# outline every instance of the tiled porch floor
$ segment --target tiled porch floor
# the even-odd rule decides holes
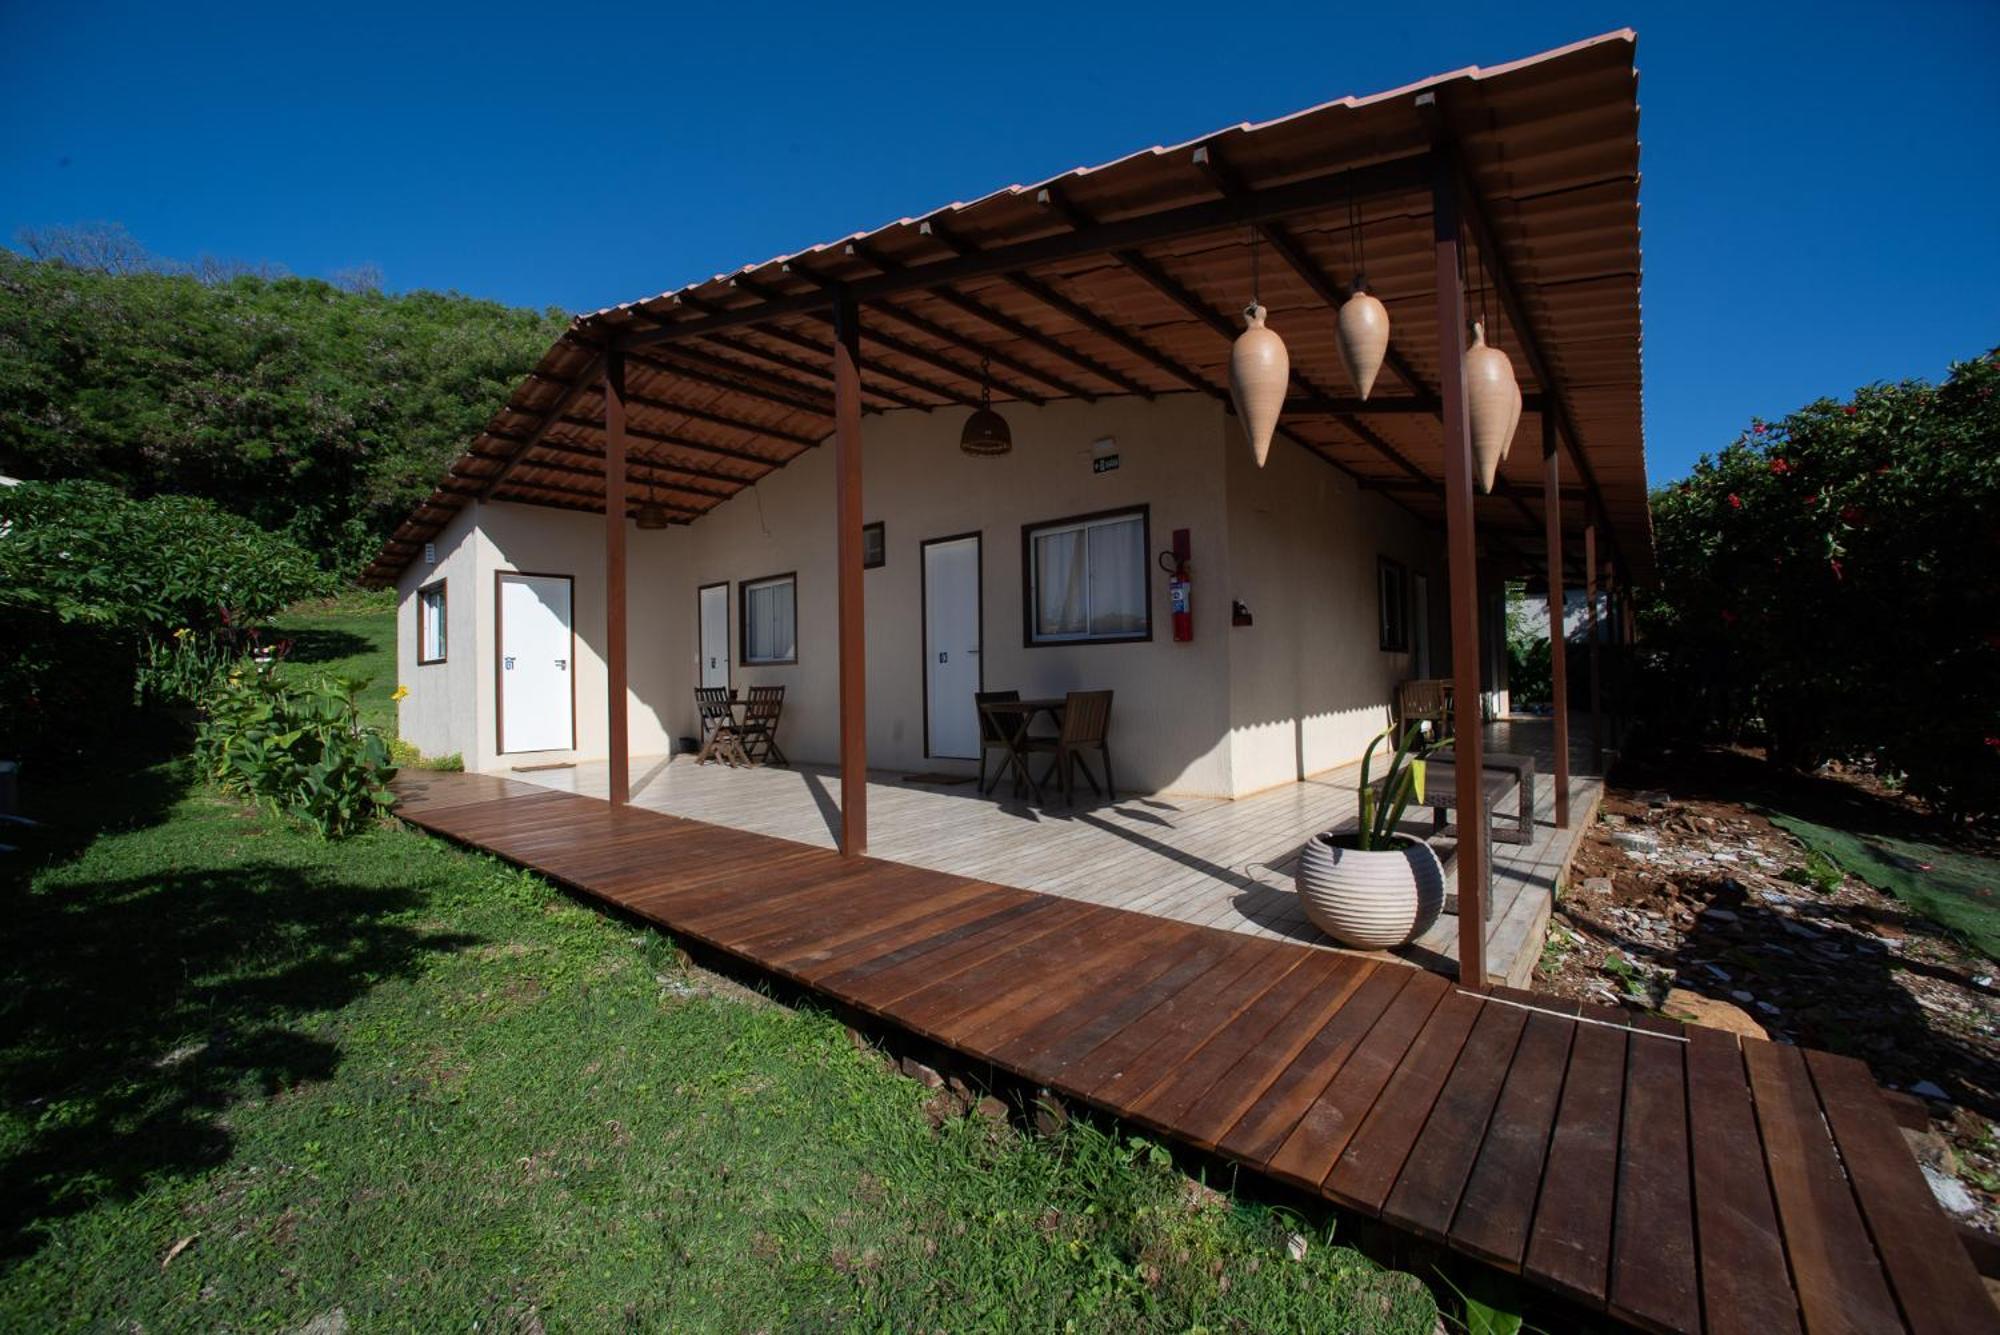
[[[870,774],[870,854],[895,861],[1191,923],[1320,945],[1332,943],[1306,920],[1292,887],[1293,861],[1307,836],[1354,819],[1356,764],[1237,800],[1122,794],[1119,802],[1040,808],[1012,799],[1004,781],[992,797],[980,797],[974,783],[936,786],[886,771]],[[1591,748],[1573,737],[1572,827],[1558,831],[1553,822],[1552,727],[1546,719],[1512,719],[1487,728],[1488,747],[1536,753],[1539,767],[1534,842],[1526,846],[1495,843],[1494,915],[1487,936],[1490,980],[1523,986],[1540,952],[1557,878],[1601,794],[1601,781],[1584,775]],[[671,814],[825,847],[836,843],[839,805],[838,772],[826,767],[743,769],[697,764],[686,755],[633,760],[633,803]],[[510,777],[599,798],[607,792],[607,766],[599,761],[570,768],[510,772]],[[1447,914],[1400,954],[1429,968],[1456,961],[1457,919]],[[1412,817],[1412,832],[1428,833],[1428,810]]]

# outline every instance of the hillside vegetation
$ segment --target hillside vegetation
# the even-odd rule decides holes
[[[328,571],[350,576],[433,483],[566,325],[566,317],[431,291],[391,295],[364,285],[339,286],[315,279],[192,271],[146,260],[93,269],[89,258],[37,260],[0,249],[0,472],[28,480],[92,478],[139,497],[171,493],[205,498],[301,545]]]

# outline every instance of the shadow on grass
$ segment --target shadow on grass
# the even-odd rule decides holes
[[[40,1225],[109,1198],[130,1198],[158,1177],[198,1171],[226,1160],[232,1145],[223,1114],[232,1104],[331,1076],[341,1060],[338,1046],[320,1034],[317,1017],[349,1003],[381,981],[413,973],[426,955],[471,945],[470,937],[420,931],[400,920],[422,897],[389,877],[384,884],[262,858],[202,869],[199,844],[218,832],[198,829],[177,846],[160,830],[160,846],[123,850],[105,879],[81,879],[73,869],[32,890],[28,872],[12,867],[0,895],[9,929],[0,945],[0,1093],[17,1128],[0,1166],[0,1257],[28,1254],[41,1245]],[[132,829],[158,824],[176,786],[155,770],[115,797],[108,827]],[[37,850],[51,867],[90,838],[57,827]]]
[[[372,651],[377,647],[362,636],[346,630],[312,626],[289,626],[278,633],[290,641],[291,647],[286,656],[288,662],[303,664],[316,664],[353,658]]]

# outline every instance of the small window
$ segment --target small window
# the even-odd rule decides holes
[[[1024,571],[1027,637],[1029,645],[1150,640],[1150,574],[1147,509],[1143,508],[1024,527]]]
[[[864,569],[882,568],[886,562],[886,547],[885,524],[879,521],[864,525],[862,539],[863,565]]]
[[[739,612],[743,665],[796,663],[796,582],[794,573],[746,582],[740,586],[741,603]]]
[[[1378,591],[1380,650],[1387,652],[1407,652],[1409,645],[1408,605],[1408,576],[1406,568],[1400,563],[1384,557],[1378,559]]]
[[[446,658],[446,589],[444,580],[419,588],[417,595],[418,647],[418,664],[425,665],[444,662]]]

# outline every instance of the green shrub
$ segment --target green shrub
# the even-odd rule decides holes
[[[296,545],[192,498],[165,495],[139,501],[95,482],[31,483],[0,489],[0,617],[8,629],[0,659],[0,757],[60,759],[127,742],[139,707],[195,704],[218,670],[255,645],[258,624],[298,598],[328,593],[333,581]]]
[[[388,743],[391,760],[399,768],[419,768],[443,772],[462,772],[464,767],[462,757],[457,753],[436,757],[425,757],[414,744],[400,738],[391,738]]]
[[[394,774],[389,745],[378,731],[360,724],[350,683],[321,678],[302,682],[279,674],[271,665],[246,661],[229,671],[209,693],[196,751],[206,773],[226,791],[257,800],[274,812],[295,817],[327,837],[338,837],[363,827],[389,810],[395,800],[387,785]]]

